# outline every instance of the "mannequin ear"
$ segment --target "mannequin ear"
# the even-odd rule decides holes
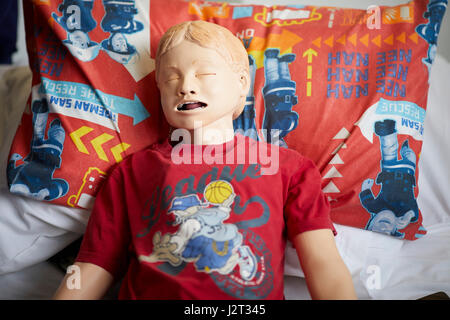
[[[239,79],[240,97],[240,103],[239,105],[233,114],[233,120],[239,117],[239,116],[242,112],[245,106],[246,99],[250,88],[250,77],[249,73],[245,70],[241,70],[238,74],[239,75]]]
[[[239,73],[239,82],[241,90],[241,96],[245,96],[246,97],[250,88],[250,76],[248,72],[244,71],[243,71]]]

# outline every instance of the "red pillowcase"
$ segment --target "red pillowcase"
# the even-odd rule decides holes
[[[7,173],[11,192],[71,207],[90,208],[101,184],[111,167],[130,154],[168,136],[168,126],[161,111],[154,76],[154,58],[159,38],[171,26],[182,21],[203,19],[225,26],[240,38],[248,51],[253,82],[243,114],[235,122],[235,129],[253,137],[295,149],[316,162],[323,176],[323,188],[332,206],[332,220],[337,223],[389,234],[399,238],[413,240],[426,234],[417,202],[418,163],[422,144],[427,99],[429,71],[435,55],[440,24],[447,5],[447,0],[417,0],[395,7],[375,7],[365,10],[307,6],[287,6],[235,5],[202,1],[159,0],[145,1],[123,0],[119,2],[110,0],[97,1],[65,0],[24,3],[28,53],[33,71],[32,94],[13,143]],[[276,136],[267,135],[272,129]]]

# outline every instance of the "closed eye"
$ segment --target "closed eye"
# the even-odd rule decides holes
[[[176,80],[181,79],[178,77],[170,77],[168,78],[167,78],[165,82],[175,81]]]
[[[199,73],[195,75],[197,76],[195,77],[202,76],[213,76],[217,74],[215,73]]]

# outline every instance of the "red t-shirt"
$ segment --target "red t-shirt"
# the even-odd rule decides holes
[[[206,146],[180,145],[173,147],[167,142],[152,146],[125,159],[113,170],[97,196],[77,260],[92,263],[105,269],[118,279],[124,276],[119,294],[120,299],[283,299],[284,256],[286,241],[305,231],[328,228],[335,232],[329,213],[329,205],[321,190],[321,176],[312,161],[289,149],[280,148],[237,135],[232,141],[219,145]]]

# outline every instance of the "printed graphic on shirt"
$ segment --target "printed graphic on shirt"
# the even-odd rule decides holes
[[[254,277],[250,280],[243,280],[236,268],[229,275],[223,275],[219,273],[212,273],[211,276],[218,286],[229,295],[242,299],[262,299],[268,296],[273,291],[274,273],[271,264],[272,253],[267,248],[263,239],[258,235],[249,229],[242,230],[243,242],[248,244],[248,246],[252,251],[257,261],[257,268]]]
[[[161,234],[158,230],[153,237],[153,249],[151,254],[147,256],[139,255],[139,261],[150,262],[167,262],[173,267],[177,267],[185,263],[192,263],[197,271],[208,273],[220,288],[233,296],[252,299],[266,296],[270,293],[273,279],[267,284],[271,274],[270,258],[271,256],[260,237],[247,230],[238,229],[238,225],[224,222],[229,218],[236,195],[231,184],[224,180],[213,180],[204,188],[202,201],[197,193],[174,197],[167,212],[175,218],[174,224],[179,229],[174,233]],[[262,291],[256,288],[267,288]]]

